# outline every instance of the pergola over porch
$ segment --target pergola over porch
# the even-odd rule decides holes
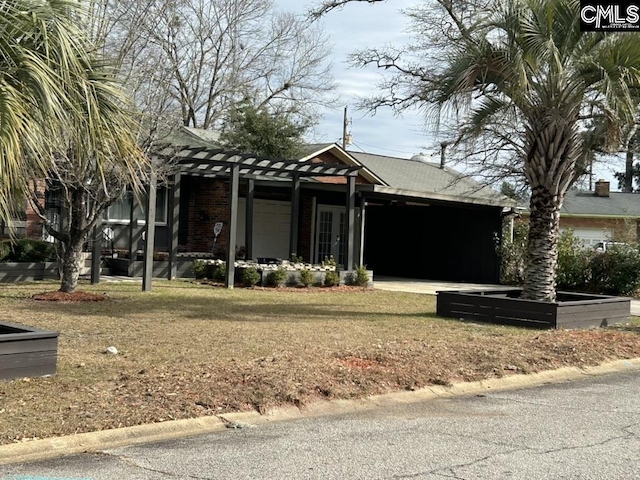
[[[226,271],[225,284],[227,288],[234,288],[235,271],[239,186],[241,179],[246,180],[245,248],[247,258],[252,258],[253,218],[253,199],[256,179],[282,179],[291,181],[291,219],[289,241],[289,254],[296,253],[298,248],[301,179],[319,177],[342,177],[346,179],[345,219],[346,223],[345,266],[351,268],[354,262],[356,176],[362,167],[339,164],[330,164],[312,160],[304,161],[277,159],[212,147],[166,146],[155,149],[153,156],[157,162],[174,166],[169,177],[168,221],[169,279],[176,278],[180,213],[181,178],[186,176],[229,179],[229,185],[226,254]],[[152,173],[146,200],[144,236],[143,291],[151,291],[155,234],[156,178]],[[92,281],[99,277],[99,266],[92,269]],[[94,250],[94,257],[99,257]]]

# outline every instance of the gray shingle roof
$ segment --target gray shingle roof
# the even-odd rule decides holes
[[[220,132],[200,129],[182,126],[166,136],[158,139],[158,143],[162,144],[166,143],[178,146],[220,147],[219,140]]]
[[[448,167],[440,168],[439,164],[430,163],[387,156],[349,151],[349,153],[365,167],[393,188],[419,192],[424,192],[461,197],[469,197],[482,200],[502,201],[505,197],[488,187]],[[506,201],[505,205],[511,202]]]
[[[571,190],[566,194],[561,213],[566,215],[613,216],[619,217],[623,216],[640,217],[640,194],[636,193],[631,193],[611,192],[609,197],[598,197],[592,192]]]

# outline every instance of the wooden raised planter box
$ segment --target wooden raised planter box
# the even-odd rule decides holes
[[[51,375],[56,373],[58,336],[57,332],[41,330],[7,323],[0,323],[0,379],[23,378],[21,377]]]
[[[459,291],[437,291],[437,312],[438,316],[517,326],[539,328],[558,328],[575,329],[606,326],[628,322],[630,317],[630,298],[563,292],[558,292],[556,302],[549,302],[520,299],[522,289],[510,289],[508,290]]]
[[[131,262],[127,259],[119,258],[111,258],[106,260],[111,269],[111,274],[133,277],[141,277],[143,273],[143,261],[138,260]],[[194,260],[193,258],[186,259],[177,259],[177,278],[193,278],[194,276],[191,270],[191,266]],[[152,276],[159,278],[167,278],[169,270],[169,262],[154,260],[153,265],[153,271]]]
[[[31,281],[50,279],[59,279],[58,268],[57,262],[11,262],[9,263],[0,263],[0,282]]]

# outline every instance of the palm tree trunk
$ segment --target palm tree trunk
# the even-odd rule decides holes
[[[559,222],[561,202],[560,196],[549,191],[543,187],[533,188],[530,203],[530,222],[528,242],[528,259],[525,274],[525,282],[523,290],[523,298],[535,300],[555,301],[556,295],[556,287],[557,251],[559,235]]]

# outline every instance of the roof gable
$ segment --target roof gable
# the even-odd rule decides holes
[[[355,158],[351,154],[335,143],[328,144],[313,144],[307,146],[305,156],[299,161],[316,161],[326,163],[337,163],[352,167],[363,167],[360,171],[357,182],[370,184],[387,185],[384,181],[365,167]]]

